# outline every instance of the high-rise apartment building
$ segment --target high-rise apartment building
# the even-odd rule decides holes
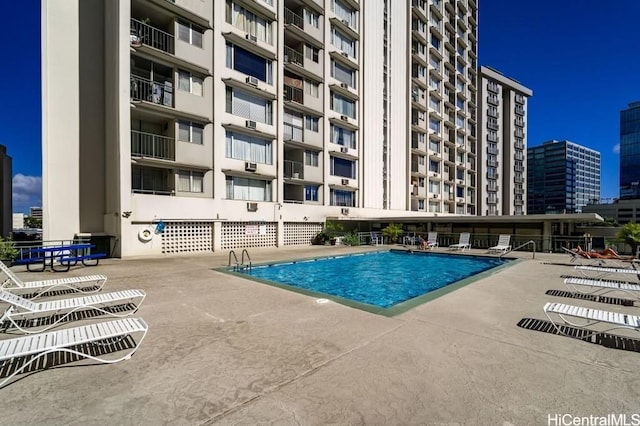
[[[629,104],[628,108],[620,112],[620,198],[625,199],[636,199],[640,198],[640,102],[634,102]]]
[[[189,0],[138,0],[108,1],[50,0],[43,3],[43,175],[44,239],[68,239],[78,232],[112,235],[117,255],[196,252],[243,247],[308,244],[327,216],[378,217],[432,213],[475,214],[476,166],[476,118],[477,8],[474,0],[415,0],[411,3],[386,0],[244,0],[211,1]]]
[[[599,152],[566,140],[561,141],[553,140],[527,150],[527,184],[528,214],[558,213],[580,213],[585,205],[596,202],[600,199],[601,158]]]
[[[5,145],[0,145],[0,200],[2,203],[2,207],[0,213],[0,236],[5,237],[10,237],[13,226],[12,180],[13,176],[12,171],[12,158],[7,153]]]
[[[518,82],[489,67],[481,66],[479,72],[480,77],[479,90],[479,121],[480,147],[478,151],[478,160],[482,171],[478,180],[478,214],[490,216],[499,215],[522,215],[527,213],[526,182],[526,169],[527,123],[528,97],[532,96],[532,91]]]
[[[411,24],[411,78],[411,185],[412,191],[411,210],[424,211],[435,213],[476,214],[477,166],[477,10],[475,2],[457,2],[440,0],[428,1],[413,1]]]

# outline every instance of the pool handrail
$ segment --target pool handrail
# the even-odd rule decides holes
[[[515,251],[525,246],[530,244],[533,245],[533,254],[532,258],[535,259],[536,245],[535,241],[534,240],[530,240],[522,244],[511,250],[511,251]],[[508,253],[507,252],[500,254],[500,258],[504,256],[504,255]]]

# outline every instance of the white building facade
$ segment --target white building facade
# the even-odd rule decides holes
[[[479,70],[480,80],[480,120],[479,124],[480,146],[478,157],[482,171],[479,178],[478,197],[478,214],[483,216],[506,215],[523,215],[527,213],[526,182],[528,99],[533,94],[532,90],[518,82],[489,67],[482,66]]]
[[[394,2],[387,0],[238,0],[216,1],[184,0],[128,0],[114,1],[47,0],[42,2],[43,206],[44,239],[70,239],[78,233],[112,236],[113,255],[177,254],[241,248],[309,244],[327,217],[388,217],[426,215],[430,213],[475,214],[475,87],[477,9],[473,0]],[[447,122],[445,111],[458,107],[454,122]]]

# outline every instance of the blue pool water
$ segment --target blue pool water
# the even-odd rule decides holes
[[[244,271],[251,276],[280,284],[284,284],[384,308],[388,308],[397,304],[427,293],[481,272],[505,264],[509,260],[496,258],[396,251],[383,251],[363,254],[323,258],[253,267],[251,271]]]

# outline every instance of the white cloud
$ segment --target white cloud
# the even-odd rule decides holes
[[[618,154],[620,153],[620,144],[618,143],[613,146],[613,153]]]
[[[28,213],[30,207],[38,207],[42,206],[42,178],[38,176],[27,176],[20,174],[16,174],[13,178],[12,182],[13,194],[13,212],[19,212]]]

